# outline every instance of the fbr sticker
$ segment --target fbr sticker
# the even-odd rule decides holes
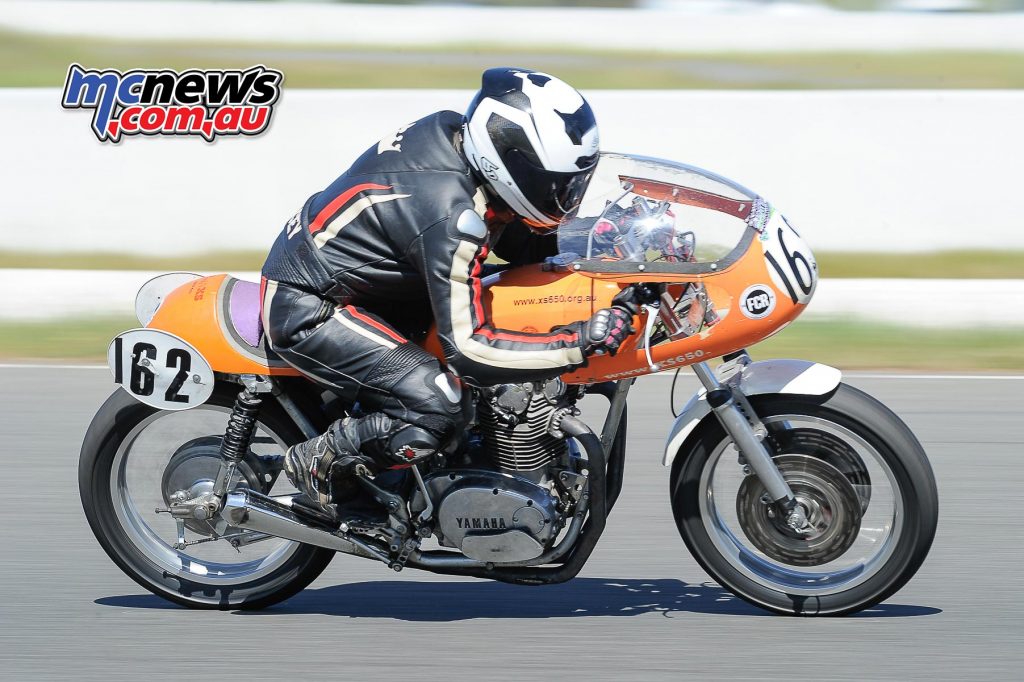
[[[761,319],[772,313],[776,306],[776,296],[771,286],[763,284],[756,284],[746,288],[740,298],[740,306],[742,314],[749,319]]]

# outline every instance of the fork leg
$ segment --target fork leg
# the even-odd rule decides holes
[[[757,436],[752,426],[737,405],[734,394],[738,389],[720,383],[714,373],[706,363],[697,363],[692,366],[696,375],[707,390],[707,400],[726,432],[731,436],[744,458],[762,483],[774,502],[787,506],[795,500],[792,491],[772,459],[771,455],[763,443]]]

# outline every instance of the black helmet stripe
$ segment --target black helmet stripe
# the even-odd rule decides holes
[[[540,159],[522,126],[496,113],[492,113],[488,119],[487,129],[492,139],[504,139],[506,149],[519,149],[534,165],[542,166]],[[502,150],[498,149],[499,153],[503,156]]]
[[[584,107],[589,110],[589,106],[585,103],[573,113],[564,113],[556,110],[555,113],[565,122],[565,131],[574,144],[578,145],[582,144],[582,137],[592,128],[596,125],[594,118],[591,112],[583,112]]]

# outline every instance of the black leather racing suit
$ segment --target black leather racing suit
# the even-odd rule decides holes
[[[435,453],[465,428],[470,412],[459,381],[444,371],[437,360],[416,344],[434,318],[448,367],[469,383],[483,385],[548,378],[583,363],[579,323],[545,333],[525,333],[496,329],[487,322],[482,303],[481,270],[490,249],[512,264],[537,262],[557,251],[554,237],[533,235],[523,225],[494,226],[483,188],[460,153],[462,115],[446,111],[424,117],[370,148],[328,188],[310,198],[279,235],[263,267],[263,323],[274,351],[300,371],[373,415],[342,421],[331,430],[383,466],[401,465]]]

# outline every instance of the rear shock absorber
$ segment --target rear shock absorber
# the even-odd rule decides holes
[[[213,492],[218,498],[223,498],[239,464],[247,453],[254,434],[262,399],[257,392],[246,386],[237,397],[222,440],[220,452],[221,456],[221,463]]]

